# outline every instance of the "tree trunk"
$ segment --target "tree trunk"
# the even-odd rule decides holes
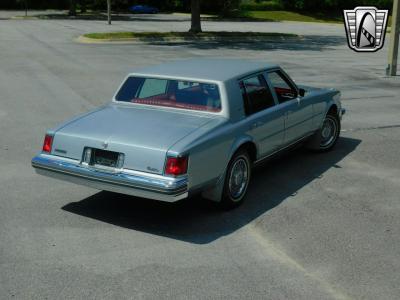
[[[223,2],[223,7],[221,13],[222,16],[226,16],[230,9],[231,5],[231,1],[228,0]]]
[[[191,0],[191,27],[189,31],[190,32],[194,33],[198,33],[202,32],[201,26],[200,11],[200,0]]]
[[[69,15],[72,16],[76,16],[76,0],[70,0],[70,4]]]
[[[222,16],[224,17],[229,16],[229,14],[233,7],[233,1],[231,0],[227,0],[229,1],[224,1],[224,3],[222,11]]]
[[[81,13],[86,13],[87,9],[86,8],[86,0],[82,0],[80,1],[81,7]]]
[[[108,24],[111,25],[111,0],[107,0],[107,14]]]

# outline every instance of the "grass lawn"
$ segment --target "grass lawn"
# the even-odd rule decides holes
[[[254,19],[258,20],[275,21],[289,21],[312,22],[337,23],[343,22],[342,16],[329,16],[325,14],[304,14],[296,12],[288,11],[247,11],[242,13],[242,17]]]
[[[309,22],[332,23],[343,23],[343,15],[329,15],[322,13],[305,14],[303,13],[288,11],[245,11],[240,14],[240,17],[248,18],[256,20],[275,21],[290,21]],[[391,26],[391,22],[392,16],[389,16],[388,22],[388,26]]]
[[[96,33],[90,33],[82,35],[87,38],[103,40],[117,40],[130,39],[153,38],[157,38],[161,39],[166,38],[213,38],[236,37],[245,37],[249,38],[253,37],[270,38],[277,38],[294,37],[298,36],[294,34],[274,33],[248,32],[241,32],[210,31],[204,32],[198,34],[194,34],[189,32],[118,32]]]

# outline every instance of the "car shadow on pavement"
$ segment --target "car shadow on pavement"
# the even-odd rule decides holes
[[[230,39],[217,38],[208,40],[201,40],[189,38],[183,39],[179,39],[175,41],[151,40],[145,39],[141,40],[148,45],[162,46],[166,47],[170,46],[174,47],[179,46],[184,46],[190,48],[205,50],[214,49],[254,50],[257,51],[280,50],[303,51],[321,51],[333,47],[344,45],[348,42],[345,37],[339,36],[307,35],[308,36],[292,37],[286,37],[270,39],[261,37],[245,37]]]
[[[258,167],[254,171],[246,200],[242,206],[230,211],[220,211],[211,203],[198,196],[175,203],[166,203],[107,192],[100,192],[81,201],[67,204],[62,209],[69,212],[118,226],[196,244],[206,244],[235,231],[277,206],[282,202],[296,195],[297,191],[313,181],[321,177],[323,173],[333,167],[340,169],[339,162],[356,149],[362,141],[355,139],[342,137],[333,151],[321,154],[313,153],[301,148],[284,154]]]

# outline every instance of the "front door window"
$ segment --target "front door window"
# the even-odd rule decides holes
[[[290,81],[288,81],[282,73],[283,72],[278,71],[268,72],[268,77],[272,85],[272,86],[276,93],[279,103],[282,103],[297,98],[297,91]]]

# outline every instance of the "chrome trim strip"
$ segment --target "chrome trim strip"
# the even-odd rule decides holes
[[[271,138],[272,137],[277,135],[283,132],[285,132],[285,129],[281,129],[283,130],[280,130],[268,136],[261,139],[259,140],[262,142],[266,140]]]
[[[291,147],[312,136],[315,133],[313,132],[309,134],[308,134],[292,143],[281,148],[261,158],[260,158],[254,162],[254,165],[256,165],[260,163],[274,155]]]
[[[129,194],[137,195],[134,190],[138,190],[140,196],[143,196],[143,192],[150,194],[143,197],[166,201],[174,201],[174,196],[180,196],[187,195],[188,183],[188,176],[175,177],[169,177],[124,169],[120,169],[115,172],[110,172],[86,166],[81,164],[76,160],[43,154],[39,154],[32,159],[32,166],[37,169],[38,173],[49,176],[56,173],[63,175],[67,181],[66,177],[73,177],[83,180],[82,185],[88,185],[88,182],[94,182],[97,188],[103,184],[105,184],[105,190],[109,190],[106,187],[112,185],[114,190],[119,187],[123,188],[125,193],[127,188],[132,190]],[[76,180],[74,182],[80,184]]]
[[[300,126],[299,125],[311,120],[316,116],[312,116],[308,118],[294,124],[289,127],[287,127],[284,129],[285,131],[294,127]]]

